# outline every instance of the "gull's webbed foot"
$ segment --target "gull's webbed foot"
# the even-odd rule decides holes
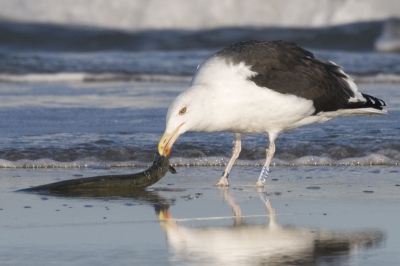
[[[222,176],[218,182],[217,182],[215,186],[223,187],[225,186],[229,186],[228,179],[229,174],[225,174],[225,171]]]

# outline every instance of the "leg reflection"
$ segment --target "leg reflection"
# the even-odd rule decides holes
[[[220,191],[221,191],[225,201],[230,205],[233,211],[235,217],[235,221],[234,225],[240,225],[241,223],[241,210],[240,206],[235,203],[234,199],[230,196],[229,192],[228,187],[218,187]]]

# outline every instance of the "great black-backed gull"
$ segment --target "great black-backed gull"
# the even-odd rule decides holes
[[[312,53],[292,43],[281,41],[265,42],[252,40],[234,44],[223,49],[212,56],[200,65],[191,82],[189,87],[176,98],[169,107],[166,117],[166,130],[159,143],[158,148],[160,155],[168,155],[173,144],[180,135],[187,131],[209,132],[222,131],[231,131],[235,134],[234,146],[231,158],[222,176],[216,185],[227,186],[229,173],[241,150],[241,138],[243,134],[268,133],[270,145],[266,151],[266,160],[258,179],[256,186],[263,186],[267,177],[271,160],[275,152],[275,146],[274,142],[279,133],[291,130],[304,125],[324,122],[334,118],[348,116],[380,116],[388,113],[381,106],[386,106],[385,102],[372,96],[358,92],[356,85],[350,77],[342,71],[341,67],[330,61],[323,61],[316,59]]]

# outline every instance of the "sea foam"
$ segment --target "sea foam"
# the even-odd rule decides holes
[[[50,159],[46,159],[30,160],[26,159],[14,161],[0,159],[0,168],[87,168],[108,168],[125,167],[142,168],[151,166],[152,162],[136,161],[122,161],[78,160],[71,162],[61,162]],[[284,160],[276,158],[272,159],[271,166],[359,166],[382,165],[399,165],[400,161],[380,154],[369,154],[371,155],[360,157],[348,158],[337,160],[323,156],[305,156],[291,160]],[[176,157],[170,159],[171,165],[178,167],[205,167],[226,166],[229,161],[229,157],[219,156],[209,156],[211,157],[191,158]],[[235,162],[234,166],[240,167],[251,166],[262,167],[265,161],[264,159],[250,160],[244,160],[240,159]]]

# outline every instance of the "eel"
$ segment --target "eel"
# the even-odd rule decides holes
[[[92,190],[128,190],[143,189],[154,184],[164,177],[168,171],[176,175],[175,169],[169,165],[169,161],[167,157],[158,155],[158,152],[155,160],[149,169],[139,173],[123,175],[112,175],[91,177],[66,180],[19,190],[17,192],[63,191]]]

